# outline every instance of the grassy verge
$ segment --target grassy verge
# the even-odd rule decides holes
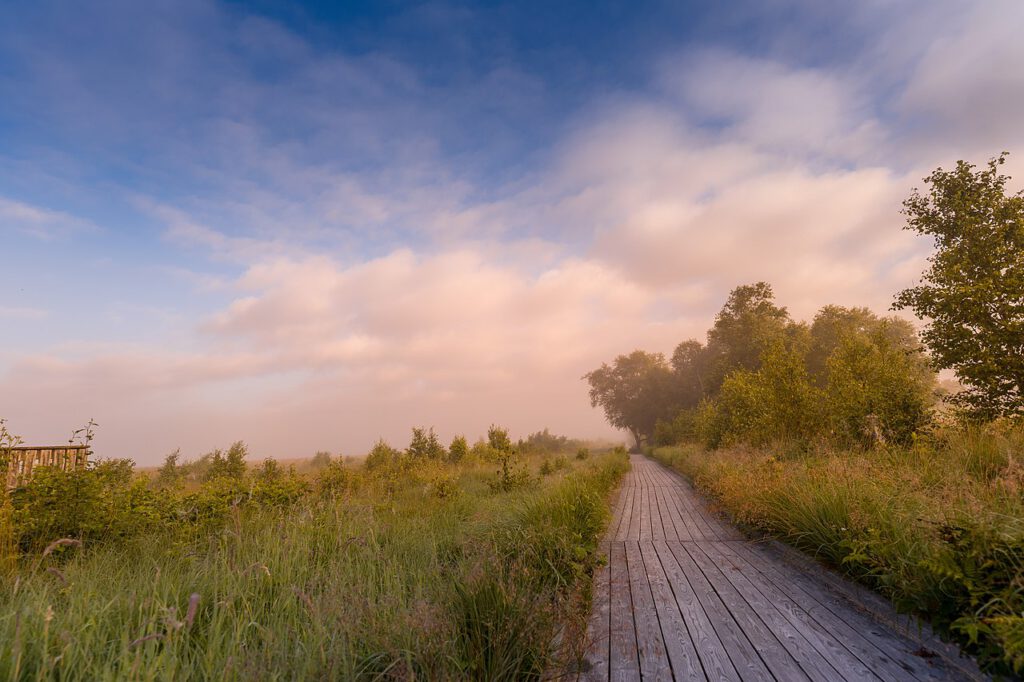
[[[969,431],[947,430],[918,441],[911,447],[858,452],[825,451],[789,458],[766,450],[707,451],[695,445],[655,449],[655,458],[687,475],[741,525],[767,533],[809,553],[889,597],[900,610],[924,616],[941,633],[954,639],[993,673],[1024,672],[1024,429],[1005,428]]]
[[[192,507],[141,505],[158,522],[141,533],[123,533],[113,540],[94,528],[83,545],[42,549],[29,543],[15,570],[0,578],[0,679],[120,680],[235,679],[531,679],[577,654],[599,536],[606,519],[608,494],[629,465],[623,451],[580,458],[521,458],[512,477],[496,472],[496,462],[426,463],[368,471],[360,466],[338,466],[320,481],[259,503],[236,496],[215,515],[202,513],[203,496],[180,497]],[[136,482],[133,500],[148,499]]]

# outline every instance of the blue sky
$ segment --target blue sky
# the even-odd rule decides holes
[[[190,455],[243,437],[261,454],[293,456],[324,448],[358,453],[381,434],[401,444],[409,425],[433,424],[446,436],[505,421],[518,434],[545,427],[584,435],[607,433],[577,377],[597,362],[637,346],[667,351],[682,338],[701,335],[732,285],[767,278],[798,317],[830,302],[887,308],[893,292],[914,280],[928,247],[900,231],[899,202],[929,169],[964,157],[979,163],[1006,148],[1016,169],[1024,136],[1017,120],[1024,105],[1023,5],[1014,1],[809,2],[319,3],[186,2],[13,3],[0,27],[0,319],[0,415],[29,440],[58,440],[91,416],[101,423],[99,449],[149,463],[179,445]]]

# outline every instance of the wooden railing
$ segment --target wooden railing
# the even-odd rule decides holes
[[[62,446],[20,446],[3,451],[10,456],[5,489],[9,490],[21,485],[29,480],[34,469],[40,467],[54,467],[67,471],[86,467],[90,453],[89,447],[85,445],[66,445]]]

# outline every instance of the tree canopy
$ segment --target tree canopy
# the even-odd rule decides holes
[[[618,428],[628,430],[638,445],[644,445],[652,440],[657,420],[671,417],[674,410],[672,374],[670,367],[661,353],[652,353],[636,350],[629,354],[618,356],[610,366],[606,362],[599,368],[583,376],[590,383],[590,396],[592,405],[602,407],[610,424]]]
[[[905,229],[934,238],[935,250],[919,284],[897,294],[894,307],[911,309],[927,322],[922,337],[937,367],[952,369],[967,390],[952,397],[978,418],[1024,415],[1024,192],[1008,195],[1006,187],[1009,178],[998,171],[1005,161],[1005,152],[981,169],[961,160],[951,172],[939,168],[924,180],[930,186],[925,194],[915,190],[904,203]]]
[[[707,345],[691,339],[679,343],[668,363],[661,354],[637,350],[587,374],[592,404],[603,408],[610,424],[630,431],[638,444],[667,444],[697,437],[712,446],[740,441],[760,445],[778,440],[804,445],[815,439],[831,439],[847,445],[870,445],[880,442],[906,442],[927,422],[934,399],[935,377],[912,324],[895,317],[883,318],[867,309],[827,305],[818,312],[811,324],[793,321],[784,307],[776,305],[770,285],[758,283],[734,288],[709,333]]]
[[[740,286],[733,289],[723,307],[717,315],[713,326],[708,332],[707,352],[709,356],[707,390],[716,391],[729,373],[737,369],[743,369],[753,371],[759,368],[761,355],[768,347],[781,338],[790,322],[790,318],[786,308],[775,305],[773,288],[766,281]]]

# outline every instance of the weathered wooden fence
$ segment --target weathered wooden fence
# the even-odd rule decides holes
[[[85,445],[65,445],[61,446],[44,447],[38,446],[22,446],[10,448],[9,453],[10,458],[5,489],[10,490],[27,481],[31,476],[34,469],[40,467],[55,467],[66,471],[86,467],[90,453],[89,447]]]

